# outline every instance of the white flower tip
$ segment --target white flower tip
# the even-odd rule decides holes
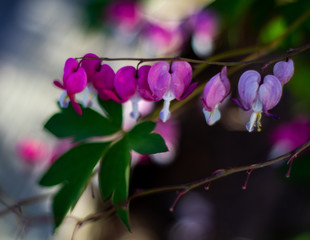
[[[211,126],[216,123],[216,122],[220,120],[221,116],[221,114],[218,108],[216,107],[213,111],[209,112],[210,111],[205,110],[205,108],[203,108],[203,112],[207,123],[210,127]]]
[[[171,114],[170,113],[169,109],[163,109],[162,111],[161,109],[160,115],[159,113],[160,119],[164,122],[165,122],[169,119]]]
[[[131,118],[132,118],[136,121],[139,119],[140,115],[141,114],[137,111],[132,111],[130,114]]]
[[[65,90],[60,96],[58,101],[61,108],[67,108],[69,104],[69,99]]]

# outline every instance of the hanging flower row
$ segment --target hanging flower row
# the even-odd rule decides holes
[[[138,68],[131,66],[126,66],[121,68],[115,73],[113,69],[107,64],[101,64],[102,60],[94,54],[88,53],[79,61],[73,58],[69,58],[65,63],[63,79],[62,83],[58,81],[54,81],[55,85],[64,90],[59,99],[59,103],[61,107],[67,107],[70,100],[73,107],[78,114],[82,114],[82,109],[75,99],[75,94],[80,93],[86,88],[82,106],[86,107],[90,105],[92,96],[97,95],[103,100],[112,100],[120,104],[128,101],[132,101],[132,110],[130,115],[133,119],[138,120],[140,116],[138,102],[142,99],[149,101],[157,101],[164,100],[164,105],[159,115],[160,119],[164,122],[168,120],[170,116],[169,106],[171,101],[175,99],[181,101],[188,97],[194,90],[198,83],[192,83],[192,67],[187,61],[173,61],[170,63],[163,61],[158,62],[153,65],[144,65]],[[232,100],[245,111],[253,110],[249,123],[245,126],[250,133],[256,128],[259,132],[261,128],[261,119],[262,113],[275,118],[277,116],[268,112],[277,105],[280,100],[282,93],[282,86],[290,80],[294,72],[294,65],[292,59],[285,61],[281,61],[275,64],[273,70],[273,75],[267,75],[262,79],[259,72],[252,70],[248,70],[241,75],[238,85],[238,89],[240,100],[234,99]],[[212,125],[221,118],[221,114],[219,110],[219,106],[228,96],[231,90],[230,83],[227,74],[227,68],[225,65],[221,71],[210,79],[205,86],[202,99],[203,112],[208,125]]]

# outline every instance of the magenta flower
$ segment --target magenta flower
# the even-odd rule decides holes
[[[88,53],[84,55],[82,60],[81,61],[81,67],[85,69],[87,77],[87,84],[86,91],[83,98],[82,105],[85,107],[90,106],[92,102],[91,101],[93,97],[96,93],[96,89],[94,89],[93,84],[93,77],[100,71],[101,67],[101,61],[97,55],[90,53]]]
[[[147,100],[154,100],[150,93],[147,85],[146,85],[148,73],[151,66],[145,65],[136,70],[133,66],[126,66],[118,70],[115,77],[113,84],[114,88],[107,89],[103,90],[103,94],[105,94],[108,98],[113,100],[119,103],[123,103],[129,100],[132,102],[132,112],[130,113],[131,117],[137,120],[140,115],[138,108],[138,103],[141,97]],[[112,87],[111,81],[109,86]]]
[[[271,157],[276,157],[286,153],[293,150],[306,142],[310,140],[310,119],[303,117],[299,117],[291,121],[281,124],[277,128],[273,130],[270,136],[270,141],[272,144]]]
[[[81,115],[82,111],[80,105],[76,102],[75,98],[75,94],[82,92],[85,88],[87,83],[87,76],[85,71],[84,68],[80,67],[78,61],[73,58],[69,58],[66,62],[64,68],[63,83],[62,83],[58,81],[54,81],[54,85],[66,91],[60,96],[59,101],[59,103],[61,107],[67,107],[68,105],[68,97],[74,109],[77,113]]]
[[[240,107],[246,111],[251,110],[253,111],[250,120],[247,124],[246,127],[249,132],[252,132],[256,127],[259,132],[261,129],[261,114],[264,113],[268,116],[275,116],[267,112],[271,109],[276,106],[280,99],[282,94],[282,87],[280,82],[277,77],[272,75],[268,75],[264,77],[263,83],[261,82],[261,78],[260,74],[256,71],[252,70],[248,70],[241,75],[238,85],[238,89],[241,102],[234,100]]]
[[[218,108],[219,104],[220,103],[227,97],[230,91],[230,84],[229,80],[227,76],[227,68],[228,67],[224,66],[221,71],[221,72],[217,74],[208,81],[204,89],[204,91],[203,98],[201,98],[203,105],[203,112],[205,116],[206,121],[208,125],[212,125],[220,119],[221,115],[221,114]]]
[[[47,158],[50,152],[48,147],[46,143],[43,141],[30,138],[26,138],[18,141],[16,148],[17,152],[21,158],[24,162],[31,165],[38,164],[44,162]]]
[[[192,69],[190,64],[184,61],[176,61],[171,64],[164,62],[158,62],[153,65],[150,70],[148,76],[148,80],[149,86],[153,96],[157,100],[164,99],[164,107],[160,113],[160,117],[164,123],[170,116],[170,112],[169,110],[170,102],[175,99],[179,100],[183,100],[192,93],[197,85],[197,83],[190,84],[192,79]]]
[[[124,1],[112,1],[107,8],[106,13],[107,19],[110,25],[111,30],[120,41],[127,44],[133,42],[137,37],[140,32],[143,25],[144,20],[141,15],[142,11],[137,1]]]
[[[275,77],[276,76],[279,80],[282,86],[288,82],[292,77],[294,73],[294,64],[291,58],[286,61],[282,61],[278,62],[274,65],[273,72]]]
[[[98,93],[99,97],[103,100],[110,100],[111,98],[108,92],[109,91],[115,91],[114,84],[115,75],[114,71],[109,65],[105,64],[101,65],[100,64],[100,69],[93,76],[91,80],[91,86],[93,90],[91,91],[94,91]]]

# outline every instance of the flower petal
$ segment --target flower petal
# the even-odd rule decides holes
[[[69,96],[83,91],[85,88],[87,84],[87,78],[85,70],[83,68],[79,68],[77,72],[71,74],[66,81],[66,90]]]
[[[78,65],[78,64],[77,60],[73,58],[70,58],[66,60],[64,68],[63,81],[63,85],[65,89],[66,87],[66,81],[71,74],[77,71]]]
[[[191,65],[187,62],[183,61],[176,61],[172,63],[171,68],[171,86],[170,88],[172,92],[173,92],[176,99],[180,100],[181,97],[190,84],[192,80],[192,69]]]
[[[101,66],[100,71],[95,74],[92,79],[92,83],[95,89],[99,92],[103,90],[104,89],[114,90],[114,84],[115,74],[113,70],[109,65],[105,64]]]
[[[210,80],[206,85],[204,89],[204,99],[206,110],[211,111],[209,112],[213,111],[216,105],[224,100],[224,99],[228,94],[230,90],[230,84],[227,75],[227,71],[226,67],[223,67],[221,72],[217,74],[213,77]]]
[[[282,94],[282,87],[280,82],[275,76],[271,75],[268,75],[264,77],[264,81],[262,85],[260,86],[259,91],[259,98],[262,104],[263,108],[263,112],[266,112],[276,106],[280,99]]]
[[[245,107],[247,109],[248,109],[252,108],[252,104],[254,103],[257,97],[259,85],[261,81],[261,77],[259,73],[257,71],[253,70],[248,70],[242,74],[239,80],[238,86],[238,90],[241,101]]]
[[[89,53],[85,55],[84,54],[84,58],[87,58],[81,60],[81,68],[82,66],[85,70],[87,75],[87,79],[89,83],[90,82],[92,81],[92,76],[100,69],[101,61],[98,56],[94,54],[90,53]],[[99,59],[87,59],[88,58],[97,58]]]
[[[146,65],[142,66],[141,66],[138,71],[138,78],[137,82],[139,95],[144,99],[150,101],[154,101],[155,96],[152,96],[152,93],[149,86],[148,79],[148,74],[151,67],[152,66]]]
[[[114,85],[115,89],[117,93],[123,101],[126,101],[132,97],[136,92],[136,81],[137,83],[136,76],[136,70],[134,67],[130,66],[126,66],[120,69],[119,69],[115,76]]]
[[[169,72],[169,63],[165,62],[161,61],[163,62],[158,62],[153,65],[149,71],[148,78],[149,87],[153,94],[158,100],[163,98],[164,95],[169,89],[171,81],[171,76]]]
[[[198,84],[198,82],[196,82],[191,84],[190,84],[188,88],[187,88],[183,94],[178,100],[183,100],[185,99],[194,91]]]
[[[282,86],[288,82],[290,80],[294,73],[294,64],[292,60],[293,59],[289,59],[286,63],[286,61],[281,61],[275,64],[273,70],[274,75],[278,78]]]

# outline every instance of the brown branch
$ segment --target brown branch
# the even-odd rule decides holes
[[[107,212],[101,212],[92,214],[81,220],[77,224],[74,231],[73,235],[75,235],[77,230],[82,226],[90,222],[94,222],[102,219],[115,213],[118,208],[123,206],[125,202],[128,203],[137,198],[150,195],[172,191],[180,191],[170,210],[172,211],[179,200],[183,196],[190,191],[194,189],[202,186],[206,186],[208,187],[210,183],[230,175],[241,172],[247,172],[247,177],[242,189],[245,189],[248,179],[249,175],[256,169],[260,169],[283,161],[288,159],[291,161],[302,153],[310,149],[310,141],[309,141],[294,150],[290,152],[268,161],[249,165],[238,167],[226,169],[219,169],[215,171],[208,177],[190,183],[178,185],[156,188],[138,192],[129,197],[127,201],[122,202],[116,205],[111,209]]]
[[[0,217],[1,217],[11,212],[16,209],[21,209],[22,206],[30,205],[34,203],[39,202],[48,198],[52,196],[53,196],[54,193],[46,193],[32,197],[24,199],[10,206],[7,206],[7,208],[1,211],[0,212]]]

